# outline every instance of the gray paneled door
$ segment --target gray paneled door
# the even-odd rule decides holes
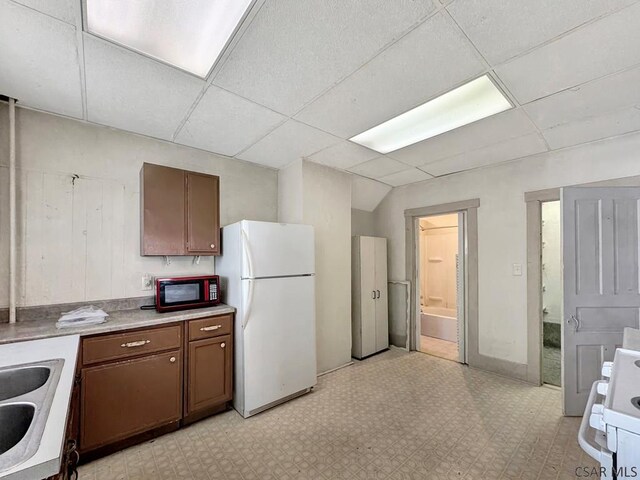
[[[592,382],[601,378],[601,362],[613,360],[615,349],[622,345],[622,335],[624,327],[638,328],[640,305],[639,278],[639,214],[640,188],[632,187],[590,188],[572,187],[562,189],[562,224],[564,305],[563,314],[563,369],[564,411],[566,415],[583,415]]]

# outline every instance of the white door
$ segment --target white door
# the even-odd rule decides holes
[[[464,212],[458,212],[458,252],[456,256],[456,293],[457,325],[458,351],[459,363],[466,363],[466,291],[465,287],[466,283],[465,264],[466,255],[465,228],[465,221]]]
[[[630,187],[606,188],[586,188],[573,187],[563,189],[561,197],[562,215],[563,287],[564,294],[562,339],[563,367],[564,410],[566,415],[583,415],[592,383],[601,378],[601,366],[603,361],[612,361],[616,347],[621,346],[624,327],[638,328],[640,305],[638,254],[639,248],[638,223],[640,188]]]
[[[388,348],[389,344],[388,321],[388,301],[387,268],[387,242],[386,238],[374,238],[375,279],[374,281],[376,298],[375,303],[375,352]]]
[[[360,284],[361,306],[360,325],[361,349],[360,356],[364,357],[375,353],[377,344],[375,323],[376,319],[376,297],[375,268],[376,264],[375,259],[375,239],[372,237],[363,237],[360,237]]]
[[[242,259],[243,263],[242,278],[259,278],[288,276],[310,274],[315,273],[314,240],[314,230],[312,226],[306,225],[251,221],[241,221],[241,240],[244,252]]]
[[[317,368],[316,361],[315,292],[315,276],[275,278],[242,281],[247,306],[245,312],[246,317],[243,335],[244,412],[239,412],[245,416],[257,409],[315,385]]]

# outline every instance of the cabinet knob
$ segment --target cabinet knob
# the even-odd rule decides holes
[[[171,363],[175,363],[176,359],[177,358],[173,356],[172,357],[171,356],[169,360]]]
[[[210,248],[213,249],[215,248],[215,244],[211,243],[213,244],[210,244]]]
[[[222,348],[225,348],[226,344],[224,342],[220,344],[221,349]]]

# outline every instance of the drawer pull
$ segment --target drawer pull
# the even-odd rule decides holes
[[[176,361],[176,357],[172,356],[172,358],[171,356],[169,360],[171,363],[175,363]]]
[[[121,347],[126,348],[138,347],[143,346],[150,343],[152,341],[148,340],[139,340],[141,341],[130,342],[121,344]]]
[[[221,349],[222,348],[225,348],[226,344],[224,342],[220,344]]]
[[[223,327],[221,326],[223,325],[219,324],[217,325],[213,325],[200,328],[200,331],[213,331]]]

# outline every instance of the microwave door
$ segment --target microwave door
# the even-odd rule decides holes
[[[205,301],[204,283],[191,281],[175,281],[162,282],[159,291],[160,298],[160,307],[172,307],[187,306],[199,304]]]

